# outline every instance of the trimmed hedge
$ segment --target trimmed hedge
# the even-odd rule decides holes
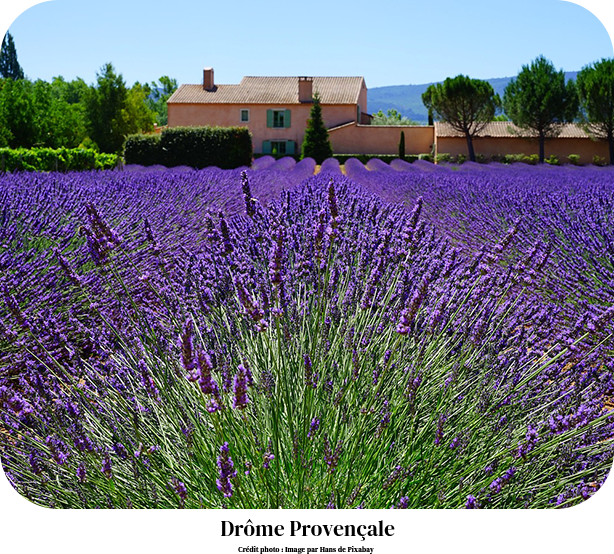
[[[162,152],[160,145],[160,135],[152,134],[145,135],[143,134],[135,134],[127,137],[124,146],[124,159],[126,164],[136,164],[145,166],[158,165],[163,165]]]
[[[222,169],[232,169],[238,167],[251,165],[253,152],[251,134],[246,127],[205,127],[177,127],[167,128],[159,135],[131,135],[126,140],[124,148],[124,157],[126,164],[153,165],[163,165],[167,167],[182,166],[188,166],[199,169],[210,166],[216,166]]]
[[[116,154],[99,153],[92,149],[76,148],[71,149],[67,148],[52,149],[52,148],[39,147],[30,149],[22,148],[15,149],[5,148],[0,148],[0,172],[28,171],[48,172],[53,171],[82,171],[98,169],[114,169],[121,160]]]

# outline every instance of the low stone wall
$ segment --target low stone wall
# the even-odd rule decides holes
[[[434,126],[411,126],[399,125],[393,126],[363,125],[352,122],[329,130],[329,136],[335,154],[385,154],[398,155],[401,132],[405,134],[405,154],[425,154],[431,152],[434,140]]]

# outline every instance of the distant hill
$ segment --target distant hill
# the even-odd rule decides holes
[[[423,105],[421,97],[431,83],[419,85],[398,85],[372,88],[368,90],[368,105],[367,112],[373,114],[381,110],[385,113],[390,109],[395,109],[403,115],[419,123],[427,124],[428,118],[427,111]],[[505,89],[512,77],[487,79],[495,91],[502,97]],[[566,72],[566,79],[576,79],[577,72]]]

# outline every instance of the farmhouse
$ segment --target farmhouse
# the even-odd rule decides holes
[[[404,135],[406,154],[434,154],[467,155],[467,145],[464,136],[445,123],[411,126],[371,125],[372,116],[367,113],[367,89],[364,77],[244,77],[239,84],[215,84],[213,68],[204,68],[202,84],[183,84],[168,100],[168,126],[245,126],[251,131],[254,154],[294,155],[299,154],[315,93],[319,94],[323,117],[335,154],[397,154],[402,131]],[[474,140],[475,153],[487,159],[507,154],[537,154],[539,142],[511,123],[498,121],[489,123]],[[607,141],[593,139],[578,125],[569,124],[564,126],[559,136],[546,142],[546,156],[555,155],[563,162],[571,154],[580,156],[581,163],[590,163],[595,156],[607,158]]]
[[[313,95],[317,92],[320,96],[323,120],[328,129],[352,122],[366,123],[371,119],[367,112],[367,88],[363,77],[244,77],[238,85],[215,84],[213,68],[204,68],[203,83],[198,85],[182,85],[168,100],[168,123],[169,127],[194,125],[247,126],[253,136],[254,153],[294,154],[299,152],[310,113]]]

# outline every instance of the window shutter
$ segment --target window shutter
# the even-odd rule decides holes
[[[285,109],[284,123],[285,121],[285,128],[289,128],[291,124],[291,120],[290,111],[288,108],[286,111]]]
[[[272,128],[273,126],[273,110],[269,109],[267,111],[267,126],[268,128]]]
[[[271,152],[271,141],[265,140],[262,144],[262,153],[266,154],[270,154]]]
[[[286,142],[286,154],[293,155],[295,154],[295,142],[291,140],[290,140]]]

